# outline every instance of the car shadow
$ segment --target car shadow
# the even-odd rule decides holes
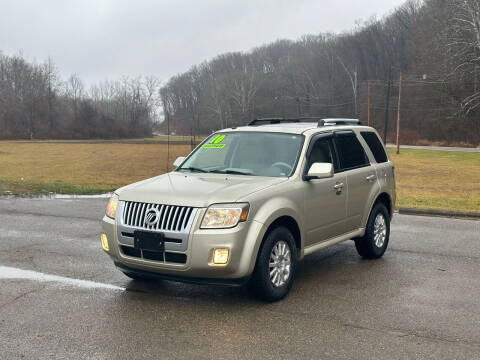
[[[342,284],[346,286],[355,287],[358,278],[363,273],[375,267],[382,266],[382,259],[375,261],[364,260],[358,255],[352,242],[346,242],[328,248],[306,257],[298,263],[296,277],[290,293],[282,302],[296,301],[303,296],[309,297],[312,293],[318,293],[325,287]],[[205,302],[226,305],[235,305],[240,303],[244,305],[251,304],[268,304],[259,299],[249,292],[246,286],[201,285],[164,280],[131,280],[125,285],[126,290],[123,294],[126,300],[137,300],[147,297],[152,301],[163,302],[176,301],[200,303]]]

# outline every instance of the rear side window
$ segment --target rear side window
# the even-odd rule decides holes
[[[388,158],[383,146],[378,137],[374,132],[361,132],[361,135],[365,141],[368,145],[377,163],[383,163],[388,161]]]
[[[338,134],[335,138],[340,164],[342,170],[347,170],[361,167],[369,165],[368,159],[362,146],[353,132],[352,133],[342,134]]]

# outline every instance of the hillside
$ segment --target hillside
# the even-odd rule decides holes
[[[247,53],[226,53],[172,78],[161,90],[161,96],[170,130],[179,133],[205,134],[219,128],[243,124],[256,117],[288,116],[359,117],[366,122],[370,121],[382,134],[388,128],[388,137],[393,139],[398,106],[399,80],[402,73],[401,119],[402,123],[401,141],[405,143],[439,142],[444,144],[465,143],[477,146],[480,142],[480,124],[478,120],[480,100],[478,68],[480,64],[480,0],[426,0],[408,2],[382,19],[372,19],[348,33],[307,35],[297,40],[280,40],[254,49]]]

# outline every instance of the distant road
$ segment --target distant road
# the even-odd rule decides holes
[[[456,147],[452,147],[430,146],[419,146],[405,145],[401,145],[401,148],[411,149],[430,150],[450,151],[459,152],[469,152],[480,153],[480,148],[476,148]],[[387,148],[392,148],[397,147],[393,144],[387,144]]]

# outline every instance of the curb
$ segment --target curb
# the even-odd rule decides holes
[[[476,219],[480,220],[480,212],[462,211],[457,211],[443,210],[433,209],[403,208],[399,208],[398,211],[399,214],[411,215],[428,216],[448,217],[455,218],[472,219]]]

